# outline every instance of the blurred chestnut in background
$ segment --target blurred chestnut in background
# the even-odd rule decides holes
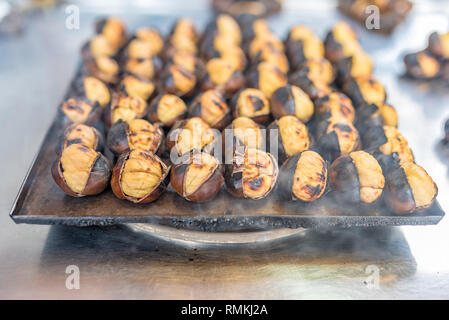
[[[358,150],[361,146],[359,134],[357,130],[351,122],[342,122],[341,120],[327,119],[329,120],[321,121],[317,126],[317,141],[322,154],[326,159],[331,161],[342,155],[346,155],[353,151]]]
[[[329,175],[335,195],[336,199],[342,200],[349,203],[359,203],[370,204],[379,199],[383,192],[385,184],[385,179],[381,167],[375,158],[365,151],[355,151],[345,156],[341,156],[332,163],[330,170]]]
[[[83,74],[87,76],[92,76],[97,78],[109,84],[116,84],[119,79],[119,72],[120,70],[119,65],[116,60],[108,56],[100,56],[98,57],[91,58],[83,62]]]
[[[187,111],[187,107],[185,103],[182,99],[175,95],[171,94],[161,94],[153,99],[149,107],[148,119],[154,123],[158,122],[162,123],[166,127],[171,127],[176,121],[181,120],[186,116]]]
[[[194,202],[205,202],[214,198],[220,190],[221,186],[224,184],[223,169],[219,161],[211,155],[204,153],[190,153],[189,158],[183,163],[174,165],[171,171],[170,181],[171,185],[176,192],[185,199]]]
[[[287,77],[283,74],[281,70],[275,66],[267,62],[261,62],[256,68],[249,72],[247,80],[247,87],[253,88],[260,89],[265,95],[269,100],[273,93],[279,88],[287,84]]]
[[[159,81],[161,87],[159,91],[167,93],[174,94],[181,97],[187,97],[191,96],[194,92],[197,81],[195,74],[187,69],[180,65],[169,65],[162,74]]]
[[[233,110],[233,118],[242,117],[246,117],[250,118],[256,122],[263,124],[269,121],[270,115],[270,106],[269,101],[265,95],[261,90],[251,88],[247,88],[240,91],[234,96],[231,103]]]
[[[304,122],[308,122],[314,114],[314,105],[310,98],[303,90],[298,87],[293,85],[288,84],[277,89],[273,94],[271,98],[271,108],[273,116],[277,119],[286,115],[292,115]]]
[[[204,91],[211,89],[216,89],[226,95],[230,95],[238,91],[245,83],[245,79],[242,73],[238,70],[237,70],[230,64],[225,60],[221,58],[215,58],[208,61],[206,65],[206,73],[201,80],[200,87],[201,90]]]
[[[160,123],[153,124],[143,119],[135,119],[126,122],[120,119],[112,125],[112,126],[109,130],[107,138],[107,144],[110,150],[114,152],[117,155],[131,150],[136,149],[157,153],[163,144],[164,138],[164,134]]]
[[[233,162],[234,163],[226,165],[226,169],[225,178],[228,192],[234,196],[253,199],[255,200],[265,198],[273,189],[275,187],[279,172],[277,160],[270,154],[258,149],[247,149],[243,152],[235,152]]]
[[[96,128],[83,124],[73,124],[68,127],[65,130],[58,145],[56,152],[60,154],[64,149],[73,144],[81,144],[94,150],[98,152],[102,152],[104,145],[104,140],[103,136]]]
[[[145,42],[150,46],[149,50],[151,54],[151,56],[156,56],[160,54],[162,52],[164,44],[164,40],[160,33],[156,28],[146,27],[142,27],[138,29],[137,28],[135,35],[136,38],[141,40]]]
[[[347,96],[342,93],[336,92],[329,93],[330,94],[316,100],[315,103],[316,112],[318,121],[330,119],[341,122],[349,122],[353,123],[355,120],[355,111],[351,100]]]
[[[343,85],[343,92],[348,95],[351,99],[354,105],[354,107],[358,108],[362,106],[367,104],[378,103],[384,103],[386,100],[386,92],[384,87],[382,84],[372,77],[359,77],[355,78],[352,78]]]
[[[57,114],[58,122],[63,126],[67,126],[74,123],[77,124],[85,124],[91,126],[97,124],[101,117],[103,111],[98,102],[93,102],[84,97],[70,97],[62,103],[58,111],[58,116]]]
[[[422,167],[412,162],[408,162],[394,168],[387,176],[387,182],[385,200],[388,207],[394,212],[398,214],[405,214],[422,211],[432,206],[438,193],[438,188],[432,179]]]
[[[301,25],[296,25],[290,29],[288,36],[286,40],[286,51],[292,70],[296,70],[302,66],[302,64],[311,59],[319,59],[324,57],[324,46],[321,40],[318,36],[314,34],[312,30],[305,26]]]
[[[289,63],[287,57],[284,52],[278,49],[271,43],[267,43],[267,45],[260,49],[257,54],[251,58],[252,65],[257,65],[263,62],[267,62],[275,66],[285,74],[287,74],[289,70]]]
[[[345,82],[350,80],[351,77],[368,77],[372,74],[373,68],[373,63],[369,55],[361,50],[358,50],[350,56],[344,58],[339,61],[336,68],[337,70],[337,84],[341,86]]]
[[[181,52],[177,52],[167,59],[166,65],[178,65],[182,67],[195,75],[198,79],[205,75],[205,66],[203,62],[197,57],[189,53]]]
[[[169,36],[166,40],[166,44],[164,48],[164,55],[166,59],[172,56],[177,52],[183,52],[195,55],[197,54],[197,43],[199,39],[199,36],[193,23],[190,19],[184,18],[180,19],[174,24]]]
[[[408,54],[404,56],[404,61],[406,68],[406,74],[414,78],[419,79],[432,79],[437,77],[441,75],[441,66],[439,60],[428,51],[426,50],[415,53]]]
[[[324,160],[318,152],[308,150],[296,154],[286,160],[281,167],[279,177],[279,190],[286,200],[299,200],[305,202],[311,202],[316,200],[323,196],[327,187],[328,165],[327,161]]]
[[[232,118],[230,109],[227,104],[225,99],[219,91],[211,89],[200,94],[192,101],[189,107],[188,112],[188,117],[200,117],[213,128],[221,130],[231,122]]]
[[[129,58],[124,61],[123,65],[124,71],[139,77],[147,80],[151,80],[155,78],[161,72],[162,68],[162,63],[160,59],[156,57],[151,57],[147,58]]]
[[[111,94],[109,89],[107,85],[100,80],[94,77],[81,77],[76,80],[74,84],[74,88],[73,88],[77,95],[84,96],[91,101],[95,103],[96,101],[103,108],[109,104],[111,100]]]
[[[87,43],[84,44],[81,50],[81,54],[84,60],[88,60],[96,57],[105,56],[114,57],[117,53],[118,49],[113,46],[108,40],[105,36],[100,34],[101,35],[96,35],[90,39]]]
[[[344,58],[348,56],[348,52],[354,51],[353,47],[358,46],[358,38],[356,33],[352,27],[344,21],[340,21],[329,31],[325,38],[324,42],[325,52],[325,56],[331,63],[335,64]]]
[[[115,166],[114,165],[111,181],[112,190],[116,197],[136,203],[148,203],[157,200],[165,190],[168,183],[168,175],[170,168],[157,156],[150,152],[137,149],[126,152],[120,155]]]
[[[173,126],[167,135],[167,144],[169,151],[180,156],[192,150],[203,151],[207,153],[212,153],[217,143],[215,140],[215,132],[204,120],[199,117],[193,117],[185,120],[177,121]]]
[[[131,74],[125,74],[122,78],[119,85],[119,90],[129,96],[137,96],[146,101],[150,100],[151,97],[155,94],[156,90],[154,83],[150,80],[147,80]]]
[[[100,34],[106,37],[108,41],[114,48],[118,49],[124,45],[127,40],[126,29],[124,23],[118,19],[111,17],[107,17],[109,18],[102,19],[96,22],[95,27],[97,34]]]
[[[122,92],[118,93],[114,93],[111,102],[110,107],[105,110],[105,123],[109,126],[111,126],[120,119],[124,121],[130,121],[136,119],[143,118],[147,113],[147,103],[143,99],[138,96],[130,96]]]
[[[52,176],[57,185],[66,193],[74,197],[79,197],[100,194],[108,185],[111,172],[111,166],[108,159],[98,152],[93,149],[81,144],[71,144],[65,148],[53,164],[51,170]]]
[[[449,58],[449,32],[443,33],[445,34],[440,34],[436,32],[433,32],[429,37],[428,45],[428,49],[431,53],[437,57],[445,58],[445,59]]]
[[[268,130],[267,135],[269,137],[270,145],[270,151],[274,152],[273,148],[277,147],[278,162],[282,163],[290,156],[308,149],[311,145],[311,139],[307,128],[303,122],[295,117],[290,115],[286,115],[276,120],[267,127]],[[278,132],[273,137],[277,137],[276,141],[272,140],[272,130],[276,130]]]

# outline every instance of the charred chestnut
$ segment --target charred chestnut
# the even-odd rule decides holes
[[[194,26],[192,21],[188,19],[179,19],[174,25],[166,45],[164,49],[164,54],[166,58],[170,57],[177,52],[183,52],[191,54],[196,56],[197,48],[198,34]]]
[[[226,159],[232,159],[235,150],[239,149],[241,152],[247,148],[264,149],[266,145],[265,140],[266,142],[265,131],[264,133],[265,128],[251,119],[246,117],[238,117],[232,121],[232,123],[224,130],[222,135],[223,151],[226,156]]]
[[[247,51],[248,55],[251,60],[258,55],[260,51],[261,51],[268,46],[272,47],[280,52],[284,52],[284,44],[279,38],[269,31],[268,32],[262,33],[256,36],[249,44]]]
[[[200,117],[213,128],[221,130],[222,129],[229,124],[232,119],[231,115],[231,111],[226,102],[226,101],[219,91],[215,90],[208,90],[196,97],[192,102],[189,107],[188,112],[189,117]]]
[[[328,163],[316,151],[304,151],[289,158],[280,168],[279,181],[279,185],[280,191],[285,198],[289,200],[299,200],[305,202],[311,202],[316,200],[323,196],[327,187]]]
[[[63,136],[57,149],[57,153],[60,154],[64,149],[73,144],[81,144],[94,150],[98,152],[102,152],[104,144],[103,137],[101,133],[95,128],[84,124],[73,124],[65,129]]]
[[[416,53],[407,54],[404,58],[404,62],[406,67],[406,73],[410,76],[417,79],[432,79],[438,77],[441,73],[441,68],[439,60],[428,51],[424,50]]]
[[[250,88],[244,89],[237,93],[232,99],[233,113],[234,118],[241,117],[247,117],[259,123],[265,123],[269,120],[270,112],[270,106],[269,101],[265,95],[261,90]]]
[[[194,202],[205,202],[214,198],[220,190],[221,187],[224,183],[223,171],[222,166],[216,158],[206,153],[191,153],[188,159],[183,163],[173,166],[171,173],[170,180],[171,185],[176,192],[185,199]]]
[[[270,63],[275,66],[285,74],[287,74],[289,70],[289,63],[287,57],[284,52],[278,49],[271,43],[267,43],[267,45],[259,50],[257,54],[251,59],[253,65],[257,65],[262,62],[266,62]]]
[[[331,119],[338,121],[345,122],[354,122],[355,118],[355,111],[351,101],[347,96],[338,92],[334,92],[321,98],[316,100],[315,103],[316,111],[318,120],[322,120]]]
[[[243,75],[240,71],[233,68],[232,65],[225,60],[221,58],[215,58],[208,61],[206,65],[206,73],[201,81],[200,88],[203,92],[204,91],[212,89],[216,89],[225,94],[229,95],[234,93],[240,89],[244,84],[245,80]]]
[[[88,60],[97,57],[103,56],[107,56],[111,57],[117,54],[117,49],[113,45],[109,43],[108,39],[103,35],[96,35],[87,42],[82,48],[81,52],[83,59]]]
[[[51,172],[54,180],[59,187],[66,193],[75,197],[79,197],[100,194],[108,185],[111,172],[111,166],[108,159],[98,152],[93,149],[81,144],[71,144],[64,149],[59,157],[52,165]]]
[[[393,168],[408,162],[414,162],[414,158],[413,153],[409,146],[407,141],[403,135],[399,131],[396,127],[388,126],[374,126],[367,129],[363,136],[363,144],[365,149],[373,154],[379,162],[386,173],[390,171]]]
[[[258,149],[246,149],[243,153],[237,152],[234,154],[233,163],[226,165],[226,171],[225,176],[228,192],[234,196],[253,199],[255,200],[264,198],[272,191],[276,184],[279,171],[276,159],[270,154]]]
[[[358,108],[364,105],[374,103],[384,103],[386,99],[386,93],[385,89],[381,83],[376,80],[372,77],[359,77],[357,78],[353,78],[345,83],[343,87],[343,91],[351,98],[355,107]]]
[[[337,71],[337,83],[340,85],[348,81],[352,77],[369,77],[372,73],[373,67],[373,63],[369,55],[364,52],[360,49],[355,51],[352,55],[344,58],[340,60],[336,67]]]
[[[287,115],[280,118],[269,125],[267,129],[268,129],[270,140],[270,149],[273,153],[273,149],[277,147],[278,157],[279,163],[283,163],[287,158],[295,154],[303,151],[309,149],[311,143],[307,127],[306,127],[302,121],[291,115]],[[272,130],[277,130],[277,137],[276,141],[271,140],[272,136]]]
[[[314,104],[306,93],[298,87],[293,85],[288,84],[277,89],[273,94],[271,98],[271,107],[273,115],[276,119],[278,119],[286,115],[292,115],[296,117],[300,120],[304,122],[308,122],[314,114]]]
[[[337,63],[345,57],[350,56],[353,51],[356,50],[355,47],[359,47],[358,40],[357,36],[355,32],[346,22],[339,21],[326,36],[324,43],[325,49],[325,57],[331,62],[335,64]]]
[[[300,88],[313,100],[315,100],[330,94],[332,90],[326,82],[321,80],[317,77],[309,77],[307,73],[303,70],[299,70],[291,74],[289,79],[289,83],[294,85]]]
[[[124,63],[124,71],[139,77],[147,80],[151,80],[157,76],[160,72],[162,68],[162,64],[161,60],[157,57],[153,57],[149,58],[131,58],[127,59]]]
[[[106,37],[106,38],[111,45],[118,50],[125,43],[127,39],[125,26],[122,21],[115,18],[108,18],[100,20],[96,24],[96,30],[97,34],[100,34]]]
[[[317,136],[319,147],[323,156],[328,160],[333,160],[342,155],[346,155],[353,151],[358,150],[361,146],[359,134],[357,130],[352,123],[339,120],[335,120],[330,118],[330,119],[320,122],[317,126]]]
[[[83,66],[83,73],[87,76],[92,76],[97,78],[109,84],[116,84],[118,81],[119,73],[120,69],[117,61],[112,58],[108,56],[97,56],[99,57],[94,57],[84,61]]]
[[[148,119],[154,123],[161,122],[165,127],[170,127],[177,121],[182,120],[185,116],[187,111],[187,107],[183,100],[176,95],[168,94],[162,94],[154,98],[149,107]]]
[[[107,140],[107,144],[110,150],[114,152],[117,155],[121,154],[130,150],[137,149],[155,153],[158,152],[164,140],[164,134],[160,124],[153,124],[143,119],[136,119],[125,122],[126,121],[119,120],[113,124],[108,133]]]
[[[103,111],[99,104],[91,101],[86,98],[82,97],[71,97],[62,103],[59,109],[58,114],[58,120],[63,126],[67,126],[74,123],[77,124],[95,125],[100,119]]]
[[[171,129],[167,136],[167,145],[170,153],[174,153],[180,156],[192,150],[196,150],[203,151],[207,153],[212,153],[215,147],[215,132],[204,120],[199,117],[194,117],[184,120],[178,121]]]
[[[447,58],[449,58],[449,32],[448,32],[444,34],[438,34],[437,32],[433,32],[429,37],[429,41],[428,48],[431,53],[438,57]]]
[[[77,94],[84,96],[88,99],[93,102],[98,102],[99,105],[104,108],[110,103],[111,99],[111,94],[109,89],[107,85],[100,80],[94,77],[83,77],[78,79],[75,83],[74,89]]]
[[[168,175],[170,168],[159,157],[152,153],[137,149],[121,154],[113,170],[111,181],[111,185],[114,195],[121,199],[125,199],[135,203],[148,203],[157,200],[165,190],[168,183]]]
[[[185,68],[180,65],[169,65],[165,71],[162,75],[160,81],[161,90],[160,91],[176,95],[181,97],[186,96],[191,96],[195,89],[197,79],[194,73]]]
[[[137,96],[144,100],[144,101],[148,101],[154,94],[156,90],[155,91],[155,86],[153,82],[130,74],[126,74],[121,80],[119,86],[119,90],[129,96]]]
[[[329,176],[336,198],[351,203],[362,203],[367,204],[374,203],[382,195],[385,184],[385,179],[380,165],[374,157],[365,151],[355,151],[346,156],[342,156],[335,160],[330,167]]]
[[[137,29],[136,34],[135,33],[136,38],[146,42],[150,46],[150,50],[151,56],[155,56],[160,54],[163,48],[164,44],[164,40],[157,29],[153,28],[144,27]]]
[[[198,78],[201,78],[205,73],[205,66],[203,62],[197,57],[191,54],[183,52],[177,52],[173,55],[166,61],[167,65],[178,65],[182,67],[192,73]]]
[[[273,93],[279,88],[287,84],[287,78],[280,69],[267,62],[262,62],[253,70],[249,73],[247,81],[247,87],[253,88],[260,89],[265,95],[269,100]]]
[[[314,34],[313,31],[306,27],[301,25],[297,25],[292,28],[289,32],[286,42],[286,49],[287,55],[291,65],[291,69],[295,70],[302,66],[302,64],[311,59],[319,59],[324,57],[324,46],[319,37]]]
[[[136,119],[143,118],[147,113],[147,103],[143,99],[138,96],[131,96],[121,92],[119,93],[114,93],[112,99],[111,103],[110,108],[106,109],[105,116],[105,121],[108,126],[111,126],[120,119],[124,121],[130,121]]]
[[[357,121],[356,126],[362,134],[368,128],[375,126],[382,126],[384,125],[396,127],[398,126],[398,116],[396,111],[394,107],[390,105],[381,103],[365,105],[358,109],[357,116]]]
[[[422,211],[432,206],[438,193],[437,185],[422,167],[412,162],[408,162],[397,167],[388,174],[387,181],[385,199],[387,206],[394,212],[398,214],[405,214]]]

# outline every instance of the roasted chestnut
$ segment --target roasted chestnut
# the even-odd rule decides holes
[[[131,40],[124,49],[124,53],[123,53],[125,57],[135,59],[148,59],[153,57],[152,49],[151,44],[143,40],[135,38],[136,39]]]
[[[233,68],[232,65],[225,60],[221,58],[215,58],[208,61],[206,65],[206,73],[203,77],[201,81],[200,88],[203,91],[214,89],[218,90],[224,94],[229,95],[234,93],[240,89],[244,85],[245,79],[242,73],[238,70]]]
[[[103,111],[98,102],[93,102],[83,97],[71,97],[62,103],[58,111],[58,120],[62,126],[67,126],[74,123],[77,124],[95,125],[100,119]]]
[[[148,119],[154,123],[158,122],[162,123],[165,127],[170,127],[177,121],[182,120],[185,116],[187,111],[187,107],[185,103],[182,99],[175,95],[171,94],[161,94],[152,100],[149,108]]]
[[[322,42],[319,37],[314,34],[312,30],[302,25],[296,25],[290,29],[286,42],[286,52],[292,69],[296,70],[303,65],[302,64],[311,59],[319,59],[324,57],[324,46]]]
[[[239,149],[241,152],[247,148],[265,149],[266,145],[265,128],[251,119],[246,117],[238,117],[232,121],[232,123],[224,130],[222,135],[223,151],[227,159],[232,159],[235,150]]]
[[[110,103],[111,99],[111,94],[109,89],[107,85],[100,80],[94,77],[80,77],[75,83],[74,88],[75,92],[79,95],[84,96],[88,99],[93,102],[98,102],[99,105],[104,108]]]
[[[373,104],[365,105],[358,109],[356,126],[363,135],[364,131],[373,126],[382,126],[384,125],[396,127],[398,126],[398,116],[396,111],[394,107],[390,105],[381,103]]]
[[[171,56],[166,62],[167,65],[178,65],[189,71],[194,74],[197,78],[201,78],[205,73],[205,66],[203,62],[197,57],[189,53],[181,52],[177,52]]]
[[[328,120],[322,121],[317,125],[317,136],[318,144],[322,154],[326,159],[331,161],[342,155],[346,155],[353,151],[358,150],[361,146],[359,134],[357,130],[351,122],[344,122],[340,120],[336,120],[329,118]]]
[[[174,25],[163,52],[167,59],[177,52],[183,52],[191,54],[196,56],[197,48],[198,34],[194,26],[192,21],[184,18],[177,21]]]
[[[246,50],[250,59],[254,59],[259,53],[261,51],[268,46],[272,47],[280,52],[284,52],[284,45],[282,41],[275,35],[269,31],[268,32],[262,33],[258,35],[250,42],[248,47]]]
[[[160,91],[167,93],[174,94],[181,97],[185,96],[187,97],[192,95],[195,89],[197,79],[194,73],[185,68],[180,65],[173,64],[168,66],[161,76],[160,81]]]
[[[84,60],[92,59],[93,58],[103,56],[109,56],[111,57],[117,54],[117,48],[110,44],[108,40],[105,36],[100,34],[95,36],[88,41],[82,48],[81,53]]]
[[[124,121],[129,121],[135,119],[143,118],[147,113],[147,103],[143,99],[138,96],[130,96],[125,93],[121,92],[119,93],[114,93],[112,99],[110,107],[105,110],[105,121],[108,126],[111,126],[120,119]]]
[[[270,106],[269,101],[266,97],[264,93],[258,89],[248,88],[242,90],[236,94],[233,98],[231,102],[233,111],[233,118],[242,117],[247,117],[259,123],[265,123],[269,120],[270,114]]]
[[[315,100],[330,94],[332,90],[329,86],[329,84],[322,80],[318,77],[309,77],[307,70],[300,70],[291,74],[289,79],[289,83],[294,85],[300,88],[313,100]]]
[[[202,93],[195,98],[191,103],[188,110],[188,117],[200,117],[213,128],[221,130],[231,122],[232,118],[230,109],[227,104],[225,99],[219,91],[215,90],[209,90]]]
[[[170,169],[158,156],[150,152],[135,149],[120,155],[113,169],[111,181],[111,185],[114,195],[121,199],[125,199],[135,203],[148,203],[157,200],[165,190],[168,183],[168,176]]]
[[[150,50],[151,56],[155,56],[160,54],[163,48],[164,44],[164,40],[157,29],[153,28],[146,27],[142,27],[142,28],[137,29],[136,34],[135,33],[136,38],[144,41],[150,45]]]
[[[73,144],[81,144],[94,150],[98,152],[103,152],[104,140],[102,135],[96,128],[83,124],[73,124],[67,127],[59,144],[56,151],[59,154],[67,147]]]
[[[218,43],[219,45],[221,40],[224,47],[231,45],[239,46],[241,44],[242,38],[240,27],[236,20],[232,16],[225,14],[219,14],[213,21],[208,24],[205,30],[205,35],[212,35],[218,38],[223,37]],[[222,46],[218,45],[217,47],[219,48]]]
[[[351,101],[347,96],[341,93],[337,92],[332,92],[332,93],[321,98],[316,100],[315,103],[317,118],[320,121],[328,119],[331,119],[342,122],[351,122],[351,123],[355,121],[355,111]]]
[[[253,199],[255,200],[264,198],[272,191],[276,184],[279,172],[277,160],[270,154],[258,149],[247,149],[243,152],[237,152],[234,154],[233,163],[226,165],[226,169],[225,178],[228,192],[234,196]]]
[[[95,27],[97,34],[101,34],[106,37],[108,41],[114,48],[118,49],[124,45],[127,39],[125,26],[122,21],[116,18],[108,17],[110,18],[103,19],[97,22]]]
[[[346,156],[342,156],[335,160],[330,167],[329,176],[336,198],[345,202],[370,204],[373,203],[381,197],[385,184],[385,179],[381,167],[375,158],[365,151],[355,151]]]
[[[274,152],[275,147],[277,150],[278,160],[281,164],[289,157],[295,154],[303,151],[309,149],[311,143],[307,127],[305,125],[302,121],[291,115],[287,115],[276,120],[268,126],[268,136],[270,139],[270,151]],[[272,130],[276,130],[275,136]]]
[[[398,214],[405,214],[422,211],[432,206],[438,193],[438,189],[435,183],[425,170],[420,166],[409,161],[408,163],[404,163],[390,171],[387,177],[385,201],[390,210]]]
[[[117,155],[121,154],[130,150],[137,149],[155,153],[158,152],[163,144],[164,138],[164,134],[160,123],[153,124],[143,119],[135,119],[125,122],[120,119],[112,125],[108,133],[107,140],[107,144],[110,150],[114,152]]]
[[[305,202],[311,202],[316,200],[323,196],[327,187],[328,165],[327,161],[324,160],[318,152],[308,150],[296,154],[288,159],[280,168],[279,181],[279,190],[286,200],[299,200]]]
[[[216,158],[206,153],[194,153],[192,152],[184,162],[173,166],[170,177],[170,181],[171,185],[176,192],[185,199],[194,202],[205,202],[214,198],[220,190],[221,187],[224,183],[223,171],[222,166]]]
[[[286,115],[292,115],[304,122],[308,122],[314,114],[314,105],[310,98],[303,90],[298,87],[293,85],[288,84],[277,89],[273,94],[271,98],[271,108],[273,116],[278,119]]]
[[[344,58],[340,60],[337,66],[337,82],[340,86],[347,81],[352,77],[369,77],[372,73],[373,67],[373,63],[369,55],[361,50],[356,50],[352,55]]]
[[[273,93],[279,88],[287,84],[287,77],[283,74],[281,70],[275,66],[267,62],[262,62],[253,70],[249,73],[247,81],[247,87],[253,88],[260,89],[265,95],[269,100]]]
[[[326,36],[324,43],[325,51],[325,56],[328,60],[334,64],[338,63],[341,60],[345,57],[350,56],[353,51],[358,49],[354,49],[355,47],[359,47],[358,40],[356,33],[346,22],[339,21]]]
[[[442,34],[438,34],[437,32],[433,32],[429,37],[429,39],[428,48],[431,53],[438,57],[441,57],[446,59],[449,58],[449,32]]]
[[[148,101],[154,94],[156,92],[154,83],[152,81],[141,78],[130,74],[126,74],[121,80],[119,86],[119,90],[129,96],[137,96],[144,100],[144,101]]]
[[[334,73],[333,68],[329,61],[323,58],[312,58],[303,63],[298,69],[299,74],[303,74],[306,78],[315,80],[323,83],[329,86],[333,82],[334,78]]]
[[[432,79],[438,77],[441,73],[441,68],[439,60],[428,51],[424,50],[416,53],[407,54],[404,58],[404,62],[406,67],[406,73],[410,76],[417,79]]]
[[[266,34],[270,34],[271,32],[270,27],[269,29],[268,22],[264,19],[259,18],[252,14],[243,14],[238,16],[237,20],[240,26],[242,34],[242,41],[245,45],[245,43],[249,43],[256,37],[262,36]]]
[[[212,3],[214,9],[219,12],[225,12],[230,14],[234,16],[249,15],[259,16],[265,16],[273,14],[278,12],[281,10],[282,2],[281,0],[261,0],[257,1],[249,0],[213,0]]]
[[[253,65],[257,65],[262,62],[268,62],[275,66],[285,74],[287,74],[289,70],[289,63],[287,57],[284,52],[278,49],[271,43],[267,43],[267,45],[259,50],[257,54],[253,57],[252,57],[251,61]]]
[[[111,166],[108,159],[98,152],[93,149],[81,144],[72,144],[63,149],[62,153],[53,164],[51,170],[53,178],[57,185],[66,193],[75,197],[79,197],[100,194],[108,185],[111,172]]]
[[[157,57],[151,57],[149,58],[131,58],[127,59],[124,63],[124,71],[139,77],[147,80],[151,80],[157,76],[161,72],[162,64],[161,60]]]
[[[364,105],[374,103],[384,103],[386,99],[386,93],[385,89],[381,83],[376,80],[372,77],[359,77],[357,78],[353,78],[345,83],[343,87],[343,91],[350,97],[355,107],[358,108]]]
[[[117,61],[112,58],[108,56],[98,56],[85,60],[83,64],[83,73],[87,76],[92,76],[97,78],[109,84],[115,84],[118,82],[119,72],[120,70]]]
[[[167,145],[170,152],[179,156],[184,154],[193,150],[203,151],[207,153],[213,153],[216,144],[215,137],[215,132],[204,120],[198,117],[191,118],[179,121],[174,124],[167,136]]]
[[[413,153],[409,146],[407,141],[397,128],[392,126],[375,126],[368,128],[362,137],[364,148],[376,157],[386,174],[393,168],[408,162],[414,162],[414,158]]]
[[[245,69],[247,65],[247,60],[246,56],[244,52],[240,47],[232,46],[233,47],[226,48],[220,51],[219,54],[218,58],[219,57],[226,61],[235,69],[243,72]]]

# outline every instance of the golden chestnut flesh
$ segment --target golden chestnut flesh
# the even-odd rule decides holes
[[[271,98],[271,107],[273,115],[278,120],[281,116],[292,115],[304,122],[306,122],[310,120],[314,113],[314,104],[306,93],[298,87],[293,85],[288,84],[277,89],[273,94]]]
[[[263,123],[267,120],[270,113],[270,106],[269,101],[265,95],[261,90],[250,88],[245,89],[238,94],[234,114],[235,117],[246,117],[251,118],[257,122]]]

